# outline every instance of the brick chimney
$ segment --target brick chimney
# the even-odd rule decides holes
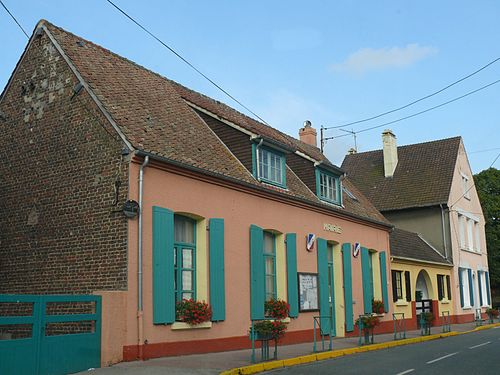
[[[382,133],[383,149],[384,169],[385,177],[393,177],[394,172],[396,168],[398,161],[396,137],[391,129],[387,129]]]
[[[313,128],[311,122],[307,120],[307,121],[304,122],[304,127],[300,129],[299,130],[299,136],[301,141],[310,145],[317,147],[317,133],[316,129]]]

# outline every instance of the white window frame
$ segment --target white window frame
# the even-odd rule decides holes
[[[473,235],[474,222],[472,219],[468,218],[466,218],[467,232],[467,246],[468,250],[473,251],[474,251],[475,248],[474,243],[474,233]]]
[[[461,174],[461,179],[463,195],[466,199],[470,200],[469,180],[469,177],[465,174],[462,171]]]
[[[481,271],[477,273],[480,275],[481,281],[481,287],[482,303],[482,307],[488,307],[488,293],[486,285],[486,275],[485,271]]]
[[[475,250],[480,253],[481,251],[481,238],[480,233],[481,229],[479,223],[480,222],[474,222],[475,240]]]

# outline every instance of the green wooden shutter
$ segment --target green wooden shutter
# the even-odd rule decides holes
[[[485,272],[486,291],[487,295],[487,302],[489,306],[491,306],[491,302],[490,297],[491,293],[490,288],[489,273],[487,272]]]
[[[479,296],[480,308],[483,304],[482,287],[481,275],[481,271],[478,270],[477,273],[478,284],[479,288]]]
[[[212,321],[221,321],[225,320],[225,276],[224,253],[224,219],[218,218],[213,218],[209,220],[209,255],[210,277],[210,304],[212,308]]]
[[[288,302],[290,306],[290,311],[289,316],[293,318],[298,317],[299,310],[298,293],[297,268],[296,240],[296,233],[287,233],[286,236],[286,251],[287,273],[287,280]]]
[[[250,266],[251,268],[250,273],[251,278],[250,282],[251,306],[251,319],[253,320],[264,319],[265,289],[264,259],[263,252],[263,229],[255,225],[250,225]]]
[[[347,332],[352,332],[354,329],[353,306],[352,283],[352,276],[351,253],[351,243],[345,243],[342,245],[343,261],[343,268],[344,290],[345,321],[346,329]]]
[[[330,334],[331,330],[330,319],[328,318],[331,314],[329,306],[328,270],[327,241],[318,237],[317,242],[317,265],[319,277],[319,298],[320,312],[321,320],[320,318],[321,334]]]
[[[370,271],[370,256],[369,252],[367,248],[362,247],[361,250],[362,275],[363,291],[364,313],[367,314],[372,313],[373,288],[372,287],[372,274]]]
[[[437,281],[438,295],[438,299],[440,302],[443,298],[443,281],[443,276],[441,275],[437,275]]]
[[[405,278],[406,298],[406,300],[407,302],[411,302],[412,298],[411,283],[410,275],[410,271],[406,271],[404,272]]]
[[[399,271],[391,270],[392,291],[393,295],[393,302],[395,302],[398,300],[397,281],[397,272],[401,272]]]
[[[174,278],[174,216],[173,212],[167,209],[155,206],[153,209],[153,324],[166,324],[175,322],[175,301]]]
[[[387,284],[387,278],[386,257],[386,252],[382,250],[379,254],[380,264],[381,281],[382,293],[382,298],[384,305],[384,311],[387,312],[389,311],[388,293]]]
[[[464,303],[463,286],[463,281],[462,270],[464,269],[459,267],[458,271],[459,279],[460,300],[460,302],[462,308],[464,307]]]
[[[469,287],[470,301],[470,305],[473,306],[474,306],[474,294],[472,278],[472,271],[471,269],[467,269],[468,273]]]

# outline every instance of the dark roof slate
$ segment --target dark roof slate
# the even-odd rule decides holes
[[[137,149],[168,159],[253,185],[262,187],[317,204],[324,205],[335,211],[349,213],[388,225],[388,221],[378,211],[362,194],[353,187],[349,188],[358,194],[359,200],[354,200],[344,194],[345,209],[321,202],[287,165],[287,189],[282,189],[269,185],[259,183],[212,131],[206,123],[187,102],[192,103],[222,118],[250,131],[301,152],[328,165],[332,165],[317,147],[311,146],[242,114],[226,105],[187,88],[93,43],[66,31],[46,21],[40,21],[40,25],[45,25],[110,115],[129,142]],[[351,186],[346,178],[345,184]]]
[[[422,207],[447,203],[450,192],[457,157],[462,137],[455,137],[440,140],[398,147],[398,163],[392,178],[386,178],[384,174],[383,151],[379,150],[359,153],[346,156],[342,164],[342,168],[356,185],[381,212],[387,211],[418,207]]]
[[[446,265],[453,265],[447,260],[416,233],[396,228],[393,231],[390,235],[390,240],[391,256],[413,259],[423,261],[427,261],[445,264]]]

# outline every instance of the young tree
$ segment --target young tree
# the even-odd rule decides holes
[[[485,227],[488,257],[490,280],[492,292],[496,295],[500,295],[500,170],[494,168],[490,168],[474,175],[475,184],[481,203],[486,222]]]

